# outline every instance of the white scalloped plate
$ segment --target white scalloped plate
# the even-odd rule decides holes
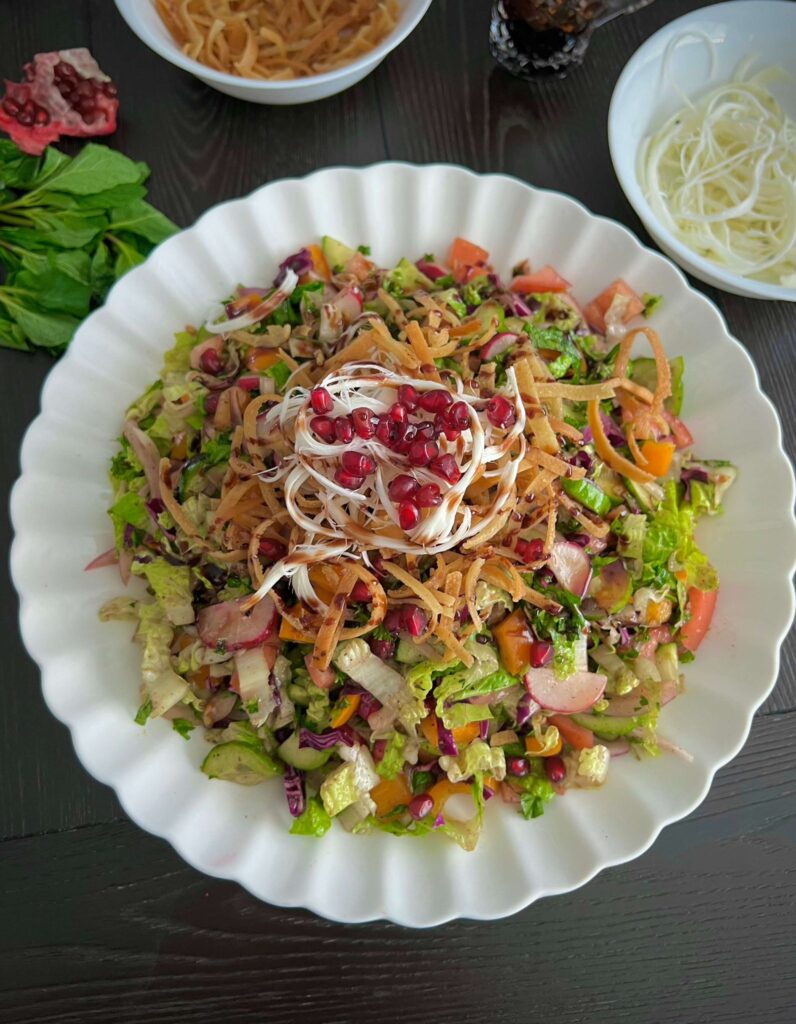
[[[53,713],[70,727],[79,759],[96,778],[113,786],[127,812],[142,828],[168,839],[187,861],[208,874],[236,880],[257,896],[277,905],[305,907],[343,923],[383,918],[414,927],[431,926],[456,917],[491,919],[511,914],[542,896],[573,890],[605,867],[631,859],[649,847],[663,826],[685,816],[705,797],[714,772],[738,752],[748,733],[752,716],[777,678],[779,645],[794,615],[791,576],[796,558],[793,471],[783,452],[777,414],[761,392],[750,356],[729,334],[719,313],[666,259],[644,248],[623,226],[594,216],[572,199],[501,176],[479,176],[457,167],[383,164],[364,169],[329,168],[303,179],[274,182],[243,199],[220,205],[164,245],[114,288],[105,306],[83,323],[66,357],[54,368],[43,389],[41,414],[29,429],[22,448],[22,474],[13,491],[12,574],[21,597],[21,630],[28,649],[41,667],[44,696]],[[127,404],[156,376],[175,329],[200,320],[210,304],[240,282],[268,281],[282,257],[323,234],[370,245],[382,265],[429,251],[443,252],[458,233],[488,248],[500,271],[527,255],[537,265],[550,262],[575,283],[574,296],[585,301],[617,275],[665,299],[654,321],[670,354],[687,356],[685,417],[704,457],[730,457],[741,469],[724,516],[704,526],[701,537],[723,578],[715,624],[687,675],[688,691],[662,714],[662,732],[694,754],[693,764],[669,755],[639,763],[628,757],[615,761],[606,787],[556,800],[542,818],[528,823],[496,800],[488,803],[483,840],[471,855],[447,841],[398,839],[383,835],[354,837],[335,827],[322,841],[289,836],[290,821],[279,784],[248,788],[208,781],[198,770],[205,742],[196,734],[186,744],[162,721],[142,729],[132,722],[137,703],[139,655],[128,624],[100,625],[96,608],[121,589],[113,570],[83,573],[83,566],[109,544],[107,467]]]

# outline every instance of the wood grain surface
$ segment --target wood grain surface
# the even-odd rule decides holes
[[[720,772],[706,802],[686,820],[666,830],[650,851],[632,863],[606,872],[573,894],[543,901],[500,923],[459,922],[419,933],[384,924],[342,927],[301,911],[284,911],[259,903],[234,884],[210,880],[185,865],[166,843],[145,834],[127,820],[111,791],[90,778],[77,761],[66,730],[46,711],[36,669],[23,650],[16,625],[17,605],[5,561],[0,566],[0,626],[4,655],[0,758],[0,1024],[192,1023],[197,1022],[477,1024],[516,1022],[674,1024],[776,1024],[796,1020],[794,899],[796,888],[796,642],[792,634],[784,644],[779,684],[756,718],[749,742],[735,761]],[[110,0],[0,0],[0,74],[13,79],[33,52],[87,44],[120,87],[121,126],[109,143],[152,166],[151,200],[183,225],[212,205],[274,179],[332,164],[361,165],[384,159],[456,162],[480,171],[499,171],[572,194],[596,212],[619,219],[651,244],[619,189],[611,168],[606,137],[607,107],[618,72],[640,43],[661,25],[700,4],[689,0],[663,0],[596,33],[585,66],[567,80],[532,89],[497,68],[487,53],[488,0],[436,0],[417,32],[369,78],[341,96],[296,109],[250,106],[217,93],[152,54],[126,28]],[[788,454],[796,449],[796,310],[787,304],[753,302],[696,285],[713,299],[755,360],[763,387],[780,412]],[[0,350],[0,491],[6,495],[17,474],[21,436],[37,411],[40,386],[51,364],[47,357]],[[10,535],[5,502],[0,510],[0,547],[7,549]]]

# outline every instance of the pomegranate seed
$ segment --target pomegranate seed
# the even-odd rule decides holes
[[[41,107],[39,107],[36,112],[34,120],[36,125],[44,126],[50,123],[50,116],[48,111]]]
[[[384,446],[392,449],[398,438],[398,425],[387,417],[384,417],[380,419],[376,429],[376,437]]]
[[[408,811],[413,820],[421,820],[427,817],[434,807],[434,799],[428,794],[421,794],[414,797],[408,805]]]
[[[205,413],[210,416],[214,415],[219,404],[220,396],[218,393],[211,393],[206,397],[204,405]]]
[[[446,421],[450,426],[456,428],[459,432],[469,428],[470,422],[469,409],[466,403],[462,401],[457,401],[446,410],[445,417]]]
[[[341,466],[348,472],[356,476],[364,478],[375,471],[375,463],[370,457],[354,451],[346,451],[341,457]]]
[[[413,529],[418,523],[420,516],[418,506],[413,502],[409,500],[404,500],[400,502],[398,510],[399,523],[402,529],[407,532]]]
[[[382,660],[387,660],[393,658],[396,650],[396,644],[394,640],[374,639],[369,639],[370,648],[373,654]]]
[[[207,348],[201,355],[199,361],[201,369],[206,373],[213,375],[218,374],[221,369],[221,359],[219,353],[211,348]]]
[[[448,423],[444,413],[436,414],[434,423],[439,436],[445,436],[449,442],[456,441],[460,435],[460,431]]]
[[[421,408],[428,412],[433,413],[443,412],[452,404],[453,400],[449,392],[441,389],[435,389],[435,390],[423,393],[419,398],[419,404]]]
[[[341,486],[349,490],[355,490],[359,489],[364,481],[362,477],[351,473],[339,466],[335,473],[334,479]]]
[[[335,423],[329,416],[314,416],[310,421],[310,428],[323,442],[330,443],[334,442],[336,435]]]
[[[266,562],[275,562],[282,558],[286,552],[285,546],[279,542],[269,538],[261,538],[259,545],[259,554]]]
[[[27,127],[32,126],[34,118],[33,113],[30,113],[24,109],[21,109],[16,118],[19,124]]]
[[[490,423],[494,426],[501,429],[507,429],[515,422],[515,411],[509,402],[503,397],[498,395],[494,397],[487,403],[486,410],[487,417]]]
[[[406,423],[408,418],[408,408],[399,402],[395,402],[390,408],[388,412],[389,416],[395,423],[402,424]]]
[[[439,486],[433,483],[429,483],[421,487],[417,492],[415,499],[418,508],[431,508],[441,505],[442,499]]]
[[[419,398],[418,393],[414,387],[410,385],[401,385],[398,389],[397,396],[400,403],[405,406],[408,411],[414,411],[417,406]]]
[[[338,441],[342,443],[349,443],[353,440],[354,430],[352,420],[347,416],[339,416],[334,420],[335,434]]]
[[[423,422],[417,429],[416,440],[433,441],[437,439],[438,432],[434,425],[429,422]]]
[[[363,408],[356,408],[351,414],[355,432],[360,437],[366,439],[373,437],[376,431],[373,415],[369,409]]]
[[[417,493],[419,485],[413,477],[406,474],[400,474],[393,479],[388,486],[388,492],[389,496],[393,501],[400,502],[410,498]]]
[[[436,458],[431,462],[429,467],[433,473],[445,479],[449,484],[456,484],[462,475],[452,454],[445,454]]]
[[[530,770],[530,766],[527,760],[522,757],[510,757],[507,761],[507,769],[509,773],[517,777],[522,777],[528,774]]]
[[[389,610],[386,614],[382,624],[385,630],[391,633],[397,633],[402,627],[402,610],[399,608],[394,608]]]
[[[553,647],[551,643],[544,641],[534,640],[531,645],[530,664],[532,668],[541,668],[548,664],[552,659],[553,655]]]
[[[545,759],[545,769],[548,779],[553,783],[560,783],[566,778],[566,767],[563,759],[559,756],[553,756]]]
[[[310,391],[310,403],[314,412],[318,414],[324,414],[330,412],[333,407],[333,401],[331,396],[327,389],[322,387],[316,387]]]
[[[358,580],[354,586],[349,596],[356,602],[370,602],[370,592],[367,585],[363,580]]]
[[[19,103],[11,97],[7,97],[3,103],[3,108],[11,117],[16,117],[21,109]]]
[[[406,423],[408,424],[398,424],[397,429],[398,435],[393,447],[396,452],[400,454],[406,455],[412,446],[416,438],[417,429],[414,424]]]
[[[537,538],[529,541],[518,539],[515,543],[515,549],[522,561],[529,563],[541,560],[544,554],[544,546],[541,539]]]
[[[428,615],[423,609],[416,605],[407,605],[402,607],[402,625],[412,636],[417,637],[421,635],[426,629],[428,624]]]
[[[439,452],[438,445],[433,441],[424,441],[420,440],[411,444],[408,453],[408,461],[414,466],[423,466],[427,465],[438,456]]]

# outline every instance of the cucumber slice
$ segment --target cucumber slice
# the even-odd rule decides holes
[[[496,333],[501,333],[507,330],[505,313],[502,307],[496,303],[488,301],[475,308],[473,316],[479,320],[485,328],[489,327],[493,319],[497,320],[497,328]]]
[[[635,499],[643,511],[649,512],[653,512],[663,499],[664,493],[663,489],[656,483],[651,483],[647,484],[639,483],[628,478],[623,478],[626,487],[628,491]]]
[[[683,393],[684,360],[681,355],[669,361],[671,376],[671,394],[664,404],[665,408],[675,416],[679,416],[682,407]],[[657,385],[657,370],[655,360],[651,358],[643,357],[632,360],[631,365],[631,374],[634,381],[649,390],[654,392]]]
[[[611,498],[593,482],[584,478],[579,480],[564,479],[561,483],[562,489],[573,499],[596,514],[602,516],[606,516],[613,506]]]
[[[628,735],[642,723],[639,716],[618,717],[602,716],[578,713],[568,716],[577,724],[592,731],[601,739],[612,740]]]
[[[331,755],[332,750],[319,751],[312,748],[299,746],[299,732],[293,732],[279,747],[277,752],[284,762],[300,770],[309,771],[322,767],[328,760]]]
[[[329,236],[322,237],[322,247],[323,253],[329,265],[330,270],[334,271],[334,267],[339,266],[343,266],[355,255],[355,250],[341,242]]]
[[[255,785],[283,773],[282,766],[269,755],[246,742],[232,741],[216,745],[208,754],[201,765],[201,770],[210,778],[233,782],[244,785]]]
[[[399,639],[395,656],[395,661],[405,664],[417,664],[426,660],[426,657],[422,650],[416,645],[403,639]]]

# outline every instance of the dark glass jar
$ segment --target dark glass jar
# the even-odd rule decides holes
[[[490,49],[496,60],[511,73],[527,79],[564,76],[569,70],[582,62],[593,31],[616,16],[637,10],[653,0],[496,0],[492,8],[490,32]]]

